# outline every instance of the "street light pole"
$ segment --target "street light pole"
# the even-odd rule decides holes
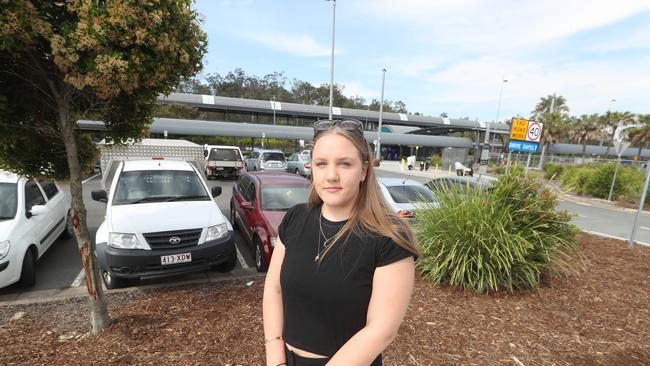
[[[383,115],[384,88],[385,82],[385,77],[386,71],[385,67],[382,71],[382,82],[380,102],[379,120],[378,127],[377,142],[375,154],[375,160],[379,161],[380,157],[381,147],[381,135]]]
[[[485,135],[484,144],[481,155],[480,162],[479,171],[479,175],[486,173],[489,160],[490,146],[489,141],[490,127],[490,123],[486,122],[487,126]],[[498,123],[499,113],[500,115],[500,109],[504,84],[508,82],[508,80],[502,78],[499,95],[498,102],[498,106],[496,118],[495,123]]]
[[[273,125],[276,125],[276,109],[275,94],[273,97]]]
[[[329,119],[332,120],[333,116],[333,89],[334,67],[334,62],[335,40],[335,24],[336,4],[336,0],[327,0],[332,2],[332,35],[331,56],[330,79],[330,83],[329,106]]]

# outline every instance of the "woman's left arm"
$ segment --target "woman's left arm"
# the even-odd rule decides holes
[[[376,268],[373,279],[373,288],[367,314],[366,326],[359,331],[340,348],[327,364],[332,366],[339,365],[352,365],[367,366],[392,342],[405,315],[412,294],[415,272],[414,260],[412,256],[390,264]]]

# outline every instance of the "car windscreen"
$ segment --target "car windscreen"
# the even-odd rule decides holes
[[[408,203],[419,202],[423,200],[423,199],[428,202],[436,202],[430,190],[424,187],[417,186],[413,185],[401,185],[399,186],[388,186],[387,188],[393,200],[397,203]]]
[[[283,154],[279,152],[268,152],[262,154],[262,160],[265,161],[280,161],[284,162],[285,158]]]
[[[17,206],[17,183],[0,183],[0,220],[9,220],[14,218],[16,214]]]
[[[208,160],[231,161],[242,161],[241,156],[238,150],[235,149],[212,148]]]
[[[149,170],[145,171],[127,171],[120,174],[113,200],[113,205],[134,204],[138,203],[155,202],[188,201],[197,200],[211,200],[198,175],[193,171],[167,170]]]
[[[279,211],[285,211],[297,204],[306,203],[307,201],[309,190],[309,185],[270,185],[266,186],[262,186],[261,195],[262,210]]]

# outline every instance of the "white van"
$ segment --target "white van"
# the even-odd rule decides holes
[[[167,160],[163,157],[156,157],[151,160],[129,160],[120,162],[117,168],[108,193],[104,190],[92,191],[93,200],[107,203],[105,219],[96,233],[96,252],[102,277],[107,288],[123,287],[129,279],[147,279],[171,276],[214,268],[223,272],[231,271],[237,263],[237,257],[232,226],[222,213],[213,198],[221,194],[221,187],[209,188],[195,165],[187,161]]]
[[[244,166],[244,158],[238,146],[204,145],[204,155],[206,160],[205,169],[205,174],[208,179],[223,177],[237,177]]]

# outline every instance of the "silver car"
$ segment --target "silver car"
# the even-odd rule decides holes
[[[413,221],[416,217],[416,209],[424,206],[420,203],[423,200],[427,202],[433,207],[438,207],[438,204],[430,190],[426,186],[419,182],[408,178],[398,178],[378,177],[377,179],[382,193],[390,208],[408,221]]]
[[[287,168],[288,172],[308,177],[311,175],[311,159],[309,153],[294,153],[286,160]]]
[[[286,171],[286,161],[282,151],[275,149],[271,150],[263,149],[255,149],[248,158],[245,159],[245,166],[247,171],[261,171],[265,170],[272,171]]]

